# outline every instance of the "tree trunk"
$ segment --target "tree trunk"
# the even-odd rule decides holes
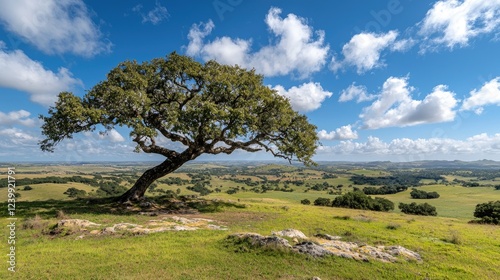
[[[138,201],[142,200],[147,189],[154,181],[174,171],[184,164],[186,161],[173,161],[169,159],[159,165],[152,168],[146,171],[135,183],[132,188],[131,188],[121,196],[119,197],[118,202],[124,203],[130,201]]]

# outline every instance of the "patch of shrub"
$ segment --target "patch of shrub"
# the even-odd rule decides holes
[[[328,198],[320,198],[322,197],[318,198],[314,201],[314,205],[317,206],[331,206],[331,200]]]
[[[309,199],[304,199],[300,201],[302,203],[300,204],[306,205],[310,205],[311,203]]]
[[[438,198],[441,196],[436,192],[428,192],[414,188],[413,188],[410,194],[413,199],[433,199]]]
[[[368,195],[378,195],[393,194],[404,191],[408,188],[404,186],[383,186],[381,187],[367,187],[363,188],[363,192]]]
[[[38,214],[34,216],[34,217],[26,219],[23,223],[22,225],[22,229],[34,229],[36,230],[45,228],[48,224],[48,221],[44,221]]]
[[[496,185],[495,188],[496,190],[500,190],[500,185]]]
[[[63,193],[65,194],[72,198],[78,197],[82,197],[87,195],[86,191],[84,190],[77,189],[73,187],[69,188]]]
[[[386,228],[391,230],[395,230],[401,227],[401,225],[399,224],[391,223],[387,225]]]
[[[28,191],[33,189],[31,186],[27,185],[28,186],[24,186],[23,191]]]
[[[463,243],[462,238],[458,231],[453,230],[453,231],[450,232],[450,236],[447,238],[443,240],[446,242],[451,243],[457,245],[459,245]]]
[[[192,191],[197,192],[202,196],[208,195],[209,194],[213,192],[213,191],[207,188],[204,183],[196,182],[194,186],[190,186],[186,187],[187,189]]]
[[[69,218],[63,210],[58,210],[56,213],[56,217],[58,220],[67,219]]]
[[[435,207],[427,203],[419,204],[413,202],[409,204],[401,203],[400,203],[398,207],[403,213],[408,214],[416,215],[429,216],[437,216],[437,212]]]
[[[477,204],[474,214],[474,217],[479,218],[480,220],[476,222],[488,224],[496,224],[496,225],[500,224],[500,200],[499,200],[494,202],[492,201],[485,203]]]
[[[332,203],[332,207],[338,207],[356,209],[360,209],[378,211],[389,211],[394,209],[394,203],[384,198],[376,198],[374,199],[360,191],[353,191],[355,192],[350,192],[343,195],[335,198]]]
[[[334,216],[333,218],[341,220],[350,220],[351,218],[350,216],[346,215],[344,216]]]

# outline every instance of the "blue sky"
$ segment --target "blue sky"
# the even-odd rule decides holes
[[[133,153],[134,144],[125,128],[118,128],[102,136],[97,132],[78,135],[61,143],[53,154],[41,152],[37,144],[41,139],[39,114],[46,114],[60,91],[71,91],[81,97],[120,62],[126,60],[144,61],[164,56],[174,51],[191,56],[201,62],[214,59],[220,62],[251,68],[264,75],[266,84],[288,98],[294,108],[304,114],[317,126],[321,144],[314,159],[361,161],[383,160],[402,161],[441,159],[452,160],[500,159],[500,132],[498,126],[500,98],[500,0],[453,0],[431,1],[402,0],[376,1],[253,1],[245,0],[175,1],[18,0],[14,1],[0,0],[0,162],[27,161],[161,160],[161,157]],[[217,159],[272,159],[268,154],[237,152],[230,156],[218,156]],[[217,158],[201,157],[208,160]]]

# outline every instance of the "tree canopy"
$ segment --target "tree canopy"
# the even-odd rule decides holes
[[[145,172],[135,184],[121,199],[126,200],[134,200],[142,198],[147,187],[157,179],[175,170],[187,161],[192,160],[203,154],[230,154],[239,149],[251,152],[264,151],[272,153],[275,157],[298,161],[307,165],[314,164],[312,160],[318,141],[315,126],[309,123],[306,117],[294,111],[287,99],[263,84],[263,76],[256,74],[254,70],[249,70],[236,66],[223,65],[211,60],[202,64],[188,57],[172,53],[165,58],[157,58],[147,62],[125,61],[109,72],[106,79],[93,87],[81,98],[69,92],[61,92],[54,107],[49,108],[48,116],[40,116],[43,121],[42,132],[46,138],[39,143],[42,150],[52,152],[58,143],[80,132],[93,131],[101,124],[107,131],[116,127],[127,127],[131,129],[130,136],[137,145],[135,151],[162,155],[167,158],[163,163]],[[159,144],[161,137],[183,145],[183,150],[168,148]]]

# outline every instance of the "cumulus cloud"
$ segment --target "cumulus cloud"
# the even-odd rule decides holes
[[[388,48],[391,51],[406,51],[413,45],[413,41],[408,39],[397,41],[398,32],[393,30],[386,33],[361,33],[353,36],[350,41],[343,46],[342,50],[343,60],[334,56],[330,64],[330,69],[335,72],[346,67],[355,67],[358,74],[361,74],[372,69],[385,66],[384,62],[381,58],[381,53]]]
[[[0,136],[2,139],[0,147],[5,148],[15,148],[24,145],[32,145],[36,144],[37,138],[31,134],[17,128],[7,128],[0,130]]]
[[[344,140],[357,139],[358,135],[356,131],[353,131],[351,125],[347,125],[336,129],[336,130],[328,132],[326,130],[322,130],[318,132],[318,138],[321,140]]]
[[[421,23],[419,32],[425,39],[427,43],[423,46],[423,50],[441,45],[451,48],[457,46],[464,46],[468,44],[471,39],[480,35],[495,32],[500,28],[500,1],[496,0],[466,0],[462,1],[456,0],[443,0],[435,3],[433,7],[429,10]]]
[[[302,84],[298,87],[294,86],[287,90],[282,86],[278,85],[272,88],[279,94],[288,98],[294,110],[301,112],[306,112],[313,111],[319,108],[324,100],[332,96],[332,93],[323,89],[319,83],[314,83],[311,82]]]
[[[161,5],[161,3],[157,2],[154,8],[146,13],[142,13],[143,6],[140,4],[135,6],[135,7],[131,10],[139,14],[142,18],[142,23],[146,23],[149,22],[153,24],[154,25],[156,25],[167,19],[169,15],[167,8]]]
[[[346,141],[342,141],[338,144],[334,146],[322,146],[318,147],[318,153],[326,154],[331,153],[341,155],[377,155],[381,156],[408,155],[435,155],[444,156],[448,155],[456,158],[458,156],[476,155],[479,151],[484,154],[500,154],[500,134],[489,135],[484,133],[467,138],[464,140],[459,140],[447,138],[414,139],[404,138],[396,138],[386,143],[377,137],[369,136],[365,142]]]
[[[384,83],[381,92],[376,99],[370,106],[364,108],[360,117],[364,123],[363,128],[374,129],[397,126],[400,127],[429,123],[434,123],[451,121],[455,118],[456,112],[453,108],[458,104],[453,92],[448,91],[446,86],[442,85],[436,86],[431,93],[426,96],[423,100],[413,100],[410,94],[415,88],[408,85],[408,77],[399,78],[395,77],[390,77]]]
[[[110,141],[111,142],[115,143],[120,142],[124,142],[125,140],[123,136],[116,130],[114,129],[110,129],[112,130],[107,131],[103,134],[100,134],[99,137],[101,139],[105,139]]]
[[[31,115],[30,112],[24,110],[21,110],[17,111],[13,111],[6,114],[7,113],[0,112],[0,125],[6,126],[21,125],[25,126],[32,127],[35,125],[35,120],[28,117]]]
[[[98,133],[87,132],[74,135],[73,139],[65,139],[57,146],[54,153],[45,153],[40,150],[38,143],[42,139],[38,129],[25,127],[19,128],[0,128],[0,160],[6,161],[13,159],[25,161],[42,160],[54,160],[71,162],[86,161],[119,160],[130,160],[151,158],[151,155],[139,155],[133,152],[134,146],[127,143],[121,143],[125,140],[117,131],[111,130],[105,136]]]
[[[463,101],[462,105],[461,110],[475,110],[476,113],[479,114],[483,111],[483,106],[491,105],[495,105],[500,106],[500,77],[497,77],[486,83],[478,90],[475,89],[470,92],[470,96]]]
[[[5,87],[27,92],[31,95],[31,100],[37,103],[48,106],[53,104],[56,100],[59,92],[68,90],[77,85],[82,85],[81,81],[74,78],[70,71],[65,68],[60,68],[57,73],[45,69],[41,63],[33,60],[24,54],[21,50],[17,50],[10,52],[0,49],[0,87]]]
[[[98,133],[92,132],[84,132],[83,135],[87,138],[85,139],[95,141],[95,143],[104,141],[108,141],[112,143],[124,142],[125,138],[115,129],[109,129],[111,130],[102,131]]]
[[[338,101],[341,102],[345,102],[353,100],[356,100],[357,103],[361,103],[360,102],[373,100],[377,96],[370,94],[369,95],[365,86],[360,86],[356,85],[353,83],[346,89],[342,90],[341,94]]]
[[[276,76],[297,73],[302,79],[319,70],[325,65],[329,46],[324,43],[324,32],[320,30],[316,32],[307,24],[306,20],[293,14],[289,14],[284,18],[280,17],[281,12],[280,8],[271,8],[266,17],[265,21],[275,39],[273,43],[263,47],[255,52],[251,52],[252,41],[238,38],[234,39],[227,37],[217,38],[210,42],[203,43],[203,39],[210,34],[214,26],[212,20],[205,24],[193,25],[188,35],[189,41],[186,52],[189,56],[200,56],[205,60],[213,59],[226,64],[236,64],[248,68],[255,68],[258,72],[267,76]]]
[[[54,54],[71,53],[87,57],[93,56],[99,53],[110,51],[111,44],[102,40],[102,35],[98,27],[92,20],[89,12],[85,4],[82,0],[46,0],[42,1],[32,0],[17,0],[15,1],[2,1],[2,7],[0,10],[0,20],[9,32],[16,34],[42,51],[48,54]]]

